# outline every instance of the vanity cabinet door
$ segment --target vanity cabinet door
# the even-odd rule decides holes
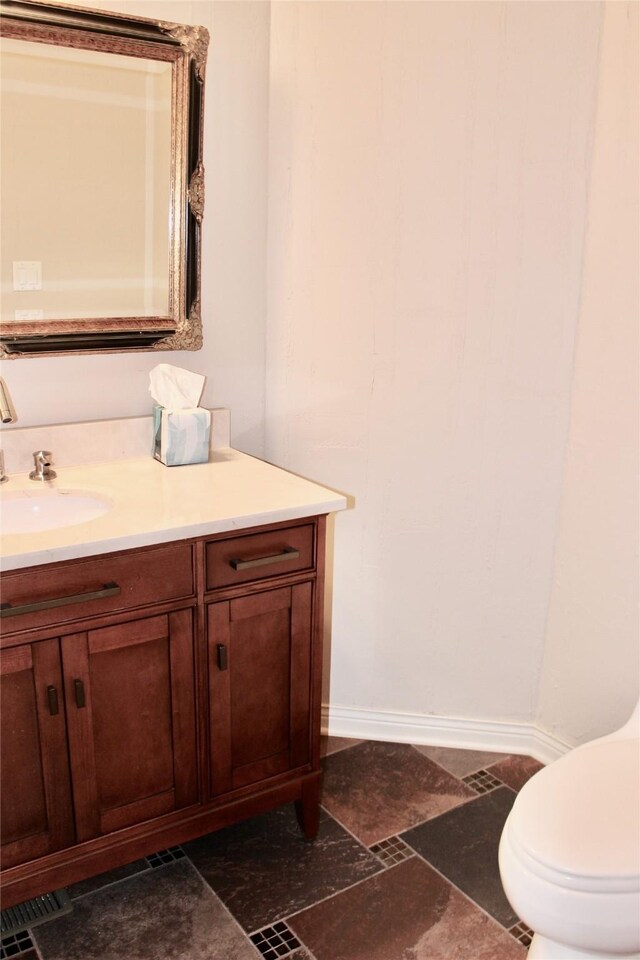
[[[271,777],[309,762],[309,744],[312,600],[313,583],[304,583],[210,604],[207,612],[209,678],[211,795],[218,795]]]
[[[3,788],[0,792],[0,813],[2,844],[2,863],[4,868],[39,857],[72,844],[74,837],[64,704],[58,639],[51,639],[31,644],[26,644],[0,651],[0,716],[2,727],[0,769]]]
[[[82,841],[145,821],[197,802],[197,779],[193,615],[191,610],[182,610],[63,637],[62,650],[77,839]]]

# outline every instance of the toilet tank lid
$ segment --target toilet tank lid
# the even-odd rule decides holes
[[[552,871],[561,884],[563,875],[570,887],[581,879],[610,881],[614,887],[619,880],[624,888],[628,882],[640,881],[640,740],[634,738],[588,744],[578,748],[537,773],[522,789],[514,805],[511,825],[521,849],[544,869]]]

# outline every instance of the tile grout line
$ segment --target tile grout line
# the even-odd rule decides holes
[[[420,748],[422,746],[431,746],[426,744],[422,745],[412,743],[411,746],[421,755],[437,765],[448,774],[459,780],[461,782],[463,782],[463,777],[449,769],[441,763],[424,753]],[[469,776],[480,771],[489,768],[481,766],[471,771],[463,776]],[[500,760],[495,760],[492,765],[494,765],[509,757],[517,755],[507,754],[503,754]],[[458,749],[456,748],[445,748],[448,749]]]
[[[329,901],[352,889],[401,865],[413,856],[417,856],[447,884],[460,893],[465,900],[488,918],[492,926],[504,931],[518,944],[525,946],[511,931],[522,920],[518,919],[507,927],[499,921],[403,838],[402,834],[438,819],[448,813],[503,787],[515,796],[519,791],[491,772],[491,768],[512,755],[508,754],[488,766],[481,767],[474,773],[489,772],[500,784],[480,795],[459,776],[428,756],[411,744],[418,753],[472,792],[469,796],[460,798],[456,806],[435,815],[406,826],[384,838],[377,839],[369,846],[323,804],[321,808],[326,817],[333,821],[363,850],[370,854],[379,866],[374,872],[289,914],[275,919],[257,929],[254,933],[280,922],[288,924],[289,919]],[[182,849],[184,859],[231,920],[233,925],[250,944],[254,952],[261,956],[260,951],[250,939],[251,934],[246,931],[214,889],[204,877],[186,852]],[[371,850],[371,846],[387,841],[396,837],[410,852],[409,856],[396,863],[387,863]],[[114,880],[73,897],[72,902],[80,902],[89,897],[146,875],[154,868],[145,857],[146,866],[129,875]],[[323,760],[328,760],[332,757],[367,742],[361,740],[355,743],[347,744],[325,755]],[[293,930],[300,943],[300,948],[295,947],[284,956],[285,960],[297,950],[303,948],[313,960],[317,960],[311,950]],[[42,960],[41,950],[32,929],[27,929],[33,946],[26,949],[33,949],[38,960]],[[180,860],[157,865],[155,869],[173,865]],[[20,960],[21,954],[16,954],[16,960]],[[474,776],[473,772],[464,776]]]
[[[460,893],[464,898],[467,901],[475,907],[489,919],[494,926],[510,935],[510,928],[503,925],[484,908],[474,900],[445,875],[413,847],[403,839],[400,833],[389,835],[386,839],[393,837],[397,837],[408,847],[413,851],[413,855],[420,859],[432,869],[448,884]],[[368,877],[363,878],[350,885],[311,904],[292,914],[286,915],[278,919],[282,920],[288,924],[289,919],[306,910],[310,909],[337,897],[342,893],[352,889],[360,885],[402,865],[406,860],[400,862],[386,867],[374,853],[370,854],[378,859],[381,864],[382,869]],[[356,842],[370,853],[371,849],[364,845],[363,841],[358,838],[336,817],[332,814],[323,806],[322,809],[344,829]],[[466,801],[480,799],[482,795],[475,795]],[[519,942],[513,936],[512,938],[515,942]],[[277,919],[271,922],[274,923],[279,921]],[[384,841],[375,841],[376,844]],[[438,818],[433,817],[430,820],[434,820]],[[406,829],[413,829],[413,827],[407,827]],[[521,922],[519,917],[518,919],[516,922]],[[429,819],[423,822],[430,822]],[[459,804],[460,807],[465,804]],[[507,789],[512,790],[508,786]]]
[[[401,834],[409,830],[414,829],[427,823],[434,822],[438,818],[481,798],[487,795],[473,792],[471,796],[463,798],[459,804],[433,816],[417,822],[408,825],[399,830],[381,838],[373,841],[371,845],[383,842],[397,836],[401,839]],[[350,834],[359,843],[365,846],[365,849],[370,850],[365,843],[349,830],[339,818],[328,810],[328,808],[323,807],[324,810]],[[512,792],[516,792],[505,784],[500,784]],[[493,792],[501,787],[497,787],[493,790],[487,792]]]
[[[452,880],[442,873],[436,866],[426,859],[426,857],[412,847],[416,856],[420,859],[452,887],[457,891],[470,903],[474,906],[482,913],[486,915],[490,921],[502,931],[510,935],[510,930],[513,924],[509,927],[504,926],[483,907],[473,899]],[[515,923],[522,922],[519,917]],[[514,936],[514,941],[518,942]]]
[[[407,860],[385,867],[377,873],[362,879],[335,893],[327,896],[305,908],[283,918],[285,922],[289,925],[289,920],[298,914],[327,902],[340,896],[341,894],[353,889],[356,887],[373,880],[402,866]]]
[[[142,858],[147,860],[147,866],[139,870],[124,877],[109,881],[93,889],[69,898],[72,903],[82,900],[98,892],[134,879],[154,869],[162,869],[165,867],[170,866],[184,858],[176,859],[163,864],[159,864],[154,867],[148,862],[147,857]],[[52,917],[50,922],[54,922],[58,918]],[[123,865],[128,867],[128,864]],[[184,856],[187,856],[185,852]]]
[[[366,741],[356,740],[356,742],[349,744],[343,746],[329,752],[325,752],[325,754],[321,755],[321,760],[324,760],[339,753],[343,752],[348,749],[355,747]]]
[[[182,858],[159,865],[153,868],[145,856],[147,863],[146,867],[126,876],[111,881],[86,892],[70,898],[72,905],[77,901],[81,901],[92,895],[135,879],[149,872],[153,869],[161,869],[179,862]],[[29,928],[28,932],[38,956],[38,960],[42,960],[42,957],[33,928]],[[51,920],[37,926],[47,926],[51,923],[60,918],[51,918]],[[18,953],[15,960],[19,960],[20,956]]]
[[[491,764],[479,767],[477,770],[472,770],[462,776],[455,773],[442,764],[425,754],[420,750],[420,746],[430,746],[424,745],[409,744],[419,753],[438,766],[448,774],[464,784],[464,777],[471,776],[482,771],[489,773],[494,777],[499,780],[501,784],[512,790],[517,794],[521,788],[514,788],[496,773],[491,773],[492,768],[507,759],[523,759],[521,758],[536,760],[529,754],[516,754],[504,753],[498,760],[494,760]],[[447,748],[455,750],[456,748]]]
[[[70,899],[73,905],[77,901],[82,901],[88,897],[124,883],[131,881],[149,872],[154,868],[147,862],[147,867],[127,876],[109,882]],[[42,955],[33,930],[38,928],[30,928],[28,931],[38,956],[38,960],[43,960]],[[176,860],[159,866],[154,869],[161,869],[179,862],[181,860]],[[53,917],[51,920],[37,926],[47,927],[50,923],[54,923],[58,919],[62,919],[62,917],[57,918]],[[15,960],[20,960],[20,954],[17,954]]]
[[[409,830],[414,829],[426,823],[435,821],[440,817],[445,815],[453,810],[460,808],[467,805],[472,801],[480,799],[487,794],[478,794],[474,791],[472,796],[463,799],[461,803],[456,806],[435,816],[403,828],[400,832],[393,833],[386,837],[374,841],[374,844],[380,843],[393,837],[397,837],[407,846],[413,851],[413,855],[418,857],[432,869],[444,880],[456,890],[460,892],[465,899],[488,917],[490,921],[500,929],[510,935],[515,942],[521,942],[510,934],[510,927],[506,927],[502,924],[486,910],[461,889],[451,880],[447,877],[404,839],[401,834]],[[364,842],[354,835],[351,830],[343,824],[341,820],[323,806],[323,810],[327,813],[360,844],[364,845]],[[449,771],[436,761],[417,750],[416,752],[430,761],[435,764],[466,787],[468,786],[461,778]],[[517,796],[518,791],[515,790],[498,777],[496,777],[504,788],[513,793]],[[384,866],[385,871],[401,865],[405,860],[400,863],[389,866]],[[324,901],[332,898],[328,897],[317,903],[326,902]],[[501,787],[497,787],[487,792],[493,792]],[[370,877],[351,886],[356,886]],[[373,874],[372,876],[377,876],[380,874]],[[518,919],[516,922],[521,922],[519,917]],[[487,768],[480,767],[480,770]],[[410,745],[416,749],[415,745]],[[370,847],[365,847],[370,851]],[[336,896],[339,894],[335,894],[331,896]],[[502,761],[494,761],[497,763]]]
[[[280,921],[287,923],[289,919],[307,910],[311,909],[336,897],[343,893],[379,876],[390,868],[384,868],[368,877],[363,878],[337,891],[317,900],[306,906],[299,909],[292,913],[281,916],[266,925],[270,926]],[[258,928],[254,931],[249,935],[259,932],[262,928]]]
[[[309,955],[309,960],[317,960],[316,956],[311,950],[297,934],[295,934],[299,940],[303,948]],[[286,956],[283,960],[287,960]]]
[[[449,809],[452,810],[462,806],[485,795],[477,793],[456,774],[449,770],[441,764],[429,757],[420,750],[416,744],[406,744],[415,750],[418,754],[431,763],[435,764],[438,768],[457,781],[464,787],[471,791],[471,795],[463,798],[460,803]],[[447,810],[403,828],[401,832],[418,827],[425,823],[435,820],[439,817],[449,812],[449,810]],[[340,824],[357,842],[366,846],[350,829],[329,810],[326,806],[322,805],[322,808]],[[341,752],[345,749],[349,749],[367,743],[386,743],[391,741],[380,741],[360,740],[359,742],[348,747],[335,751],[335,753]],[[399,836],[399,831],[374,841],[374,843],[379,843],[389,839],[395,836]],[[517,795],[518,791],[514,789],[503,781],[498,777],[495,778],[500,780],[500,784]],[[504,758],[518,755],[504,754],[501,760],[495,760],[493,764],[501,762]],[[327,760],[333,753],[324,757],[323,760]],[[487,768],[480,767],[479,770],[483,770]]]
[[[82,900],[91,895],[134,879],[154,869],[148,864],[147,867],[127,876],[110,881],[103,885],[70,898],[72,903]],[[170,863],[161,865],[163,866],[154,868],[161,869],[164,867],[173,865]]]
[[[495,924],[501,929],[509,933],[514,924],[509,927],[504,926],[483,907],[467,894],[452,880],[444,874],[422,854],[403,838],[401,834],[398,834],[399,839],[412,849],[415,855],[421,859],[453,887],[457,890],[471,903],[475,906],[483,913]],[[469,798],[454,808],[450,808],[453,810],[466,806],[471,800],[477,800],[501,788],[496,787],[484,794],[475,794],[473,798]],[[517,796],[517,791],[502,781],[500,781],[502,786]],[[445,811],[445,812],[423,822],[426,823],[435,821],[439,817],[445,815],[451,811]],[[410,829],[414,829],[414,827],[409,827],[402,831],[403,833]],[[522,922],[519,917],[515,923]]]
[[[333,820],[348,834],[350,835],[355,842],[367,852],[377,859],[376,855],[371,852],[371,850],[362,839],[358,838],[340,819],[328,810],[325,806],[321,804],[321,809]],[[392,834],[389,836],[394,836],[397,834]],[[377,843],[381,841],[373,841]],[[360,880],[355,883],[361,882]]]
[[[32,950],[34,951],[38,960],[42,960],[42,956],[34,937],[32,928],[26,928],[25,931],[31,941],[31,947],[26,947],[26,949],[12,955],[16,957],[16,960],[20,960],[20,958],[24,956],[27,951]],[[8,934],[4,937],[0,938],[2,940],[6,939],[14,935]]]
[[[307,944],[303,941],[301,937],[290,928],[285,918],[280,918],[254,932],[250,935],[252,936],[265,929],[273,929],[277,923],[281,923],[285,925],[289,931],[293,934],[298,941],[298,947],[294,947],[286,954],[279,955],[285,960],[293,956],[294,952],[301,948],[308,954],[309,960],[316,960],[316,957]]]
[[[335,898],[346,892],[375,879],[402,865],[405,861],[386,867],[382,865],[382,869],[373,874],[368,877],[363,878],[345,887],[314,902],[308,906],[302,908],[294,913],[286,915],[281,918],[288,926],[290,919],[307,910],[314,908]]]
[[[185,851],[185,858],[191,868],[204,885],[206,889],[218,902],[222,907],[224,911],[229,917],[234,925],[241,933],[250,946],[258,956],[262,956],[255,945],[250,939],[250,934],[246,932],[239,922],[227,906],[222,899],[204,877]]]
[[[321,809],[329,818],[333,820],[367,853],[378,862],[379,866],[376,872],[367,877],[362,878],[333,893],[314,901],[306,906],[301,908],[293,913],[280,916],[245,934],[249,937],[259,932],[267,926],[271,926],[278,922],[284,922],[288,924],[288,918],[295,916],[299,913],[325,902],[345,891],[351,889],[368,880],[378,876],[390,869],[383,864],[381,860],[336,817],[332,814],[321,804]],[[301,941],[302,945],[311,954],[312,960],[316,960],[308,946]],[[349,746],[343,749],[350,749]]]

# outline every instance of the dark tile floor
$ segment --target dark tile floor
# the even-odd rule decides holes
[[[304,842],[291,807],[284,807],[68,888],[74,912],[2,941],[0,960],[14,956],[25,960],[295,960],[524,960],[529,935],[505,899],[498,874],[497,849],[502,827],[518,789],[541,766],[529,757],[378,742],[329,739],[326,750],[322,818],[317,842]]]

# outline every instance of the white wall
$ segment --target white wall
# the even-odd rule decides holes
[[[19,417],[19,426],[148,414],[152,401],[148,392],[148,371],[159,362],[170,362],[207,375],[204,406],[228,406],[233,410],[234,445],[257,455],[263,451],[266,191],[267,159],[269,4],[260,2],[210,2],[206,0],[91,0],[89,6],[154,18],[205,25],[211,34],[206,92],[205,139],[206,197],[203,237],[202,309],[205,347],[199,352],[150,353],[22,359],[3,362],[3,373]]]
[[[638,615],[638,340],[639,291],[638,152],[639,85],[638,67],[638,5],[634,3],[607,4],[601,44],[601,67],[590,190],[583,287],[573,389],[570,434],[539,707],[539,724],[553,733],[558,731],[575,743],[617,728],[630,714],[637,697],[640,678],[640,653]]]
[[[92,0],[92,6],[206,25],[212,33],[205,125],[207,181],[203,268],[204,350],[195,353],[78,357],[8,361],[3,370],[23,425],[148,413],[148,370],[162,358],[208,375],[204,403],[231,407],[234,445],[261,455],[265,426],[265,310],[267,310],[266,453],[270,460],[355,495],[356,508],[337,518],[331,700],[339,706],[461,718],[525,721],[537,720],[560,739],[593,736],[622,720],[637,692],[636,550],[637,302],[637,102],[629,98],[637,77],[637,6],[593,3],[479,2],[209,2],[205,0]]]
[[[266,451],[270,459],[355,495],[356,509],[336,520],[331,704],[373,710],[517,721],[535,717],[568,425],[574,343],[578,313],[602,9],[598,3],[274,3],[271,16]]]

